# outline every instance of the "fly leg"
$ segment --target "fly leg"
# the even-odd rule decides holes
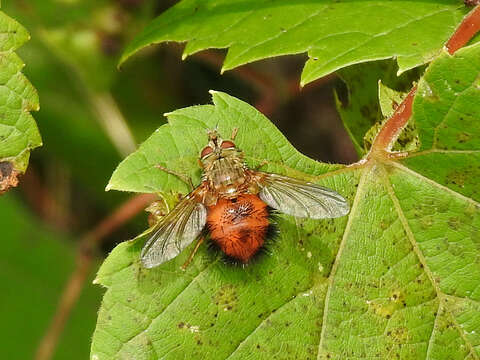
[[[191,178],[183,174],[178,173],[162,166],[160,165],[155,165],[155,167],[169,174],[173,175],[177,177],[189,186],[191,191],[195,188],[194,187]]]
[[[261,163],[257,165],[254,169],[256,171],[257,171],[265,165],[268,164],[268,160],[264,160],[260,162]]]
[[[201,236],[200,236],[193,250],[186,261],[185,262],[181,267],[181,268],[184,272],[188,266],[191,262],[192,261],[195,254],[198,250],[200,246],[203,242],[205,238],[205,236],[203,235]]]
[[[231,139],[232,140],[234,140],[236,136],[238,133],[238,128],[234,128],[232,132]]]

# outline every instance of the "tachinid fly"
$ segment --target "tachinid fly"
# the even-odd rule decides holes
[[[202,183],[181,200],[172,211],[160,219],[154,230],[153,234],[142,249],[141,258],[143,265],[147,268],[155,267],[175,257],[198,237],[198,243],[184,267],[188,264],[204,238],[200,234],[206,225],[211,239],[227,256],[245,265],[263,246],[270,225],[269,208],[292,216],[316,219],[341,217],[349,213],[349,205],[341,195],[330,189],[311,183],[285,176],[248,169],[243,159],[243,153],[234,144],[236,129],[229,140],[223,140],[215,129],[208,132],[209,143],[200,153],[200,162],[203,170]]]

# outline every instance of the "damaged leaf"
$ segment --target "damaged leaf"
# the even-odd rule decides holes
[[[21,59],[14,52],[29,39],[29,33],[18,23],[0,11],[0,31],[2,35],[0,43],[0,51],[2,55],[0,60],[0,159],[2,166],[0,184],[0,191],[4,192],[18,184],[18,175],[24,173],[28,165],[30,150],[41,145],[41,138],[36,124],[30,112],[39,110],[39,100],[35,89],[22,72],[24,65]]]

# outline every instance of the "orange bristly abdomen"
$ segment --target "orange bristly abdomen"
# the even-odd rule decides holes
[[[258,196],[249,194],[243,194],[234,199],[230,199],[220,198],[216,205],[208,207],[207,224],[212,239],[228,257],[238,260],[243,263],[247,263],[259,250],[263,246],[269,226],[269,213],[266,205]]]

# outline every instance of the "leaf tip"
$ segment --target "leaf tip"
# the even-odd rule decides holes
[[[125,62],[129,59],[132,54],[132,51],[130,51],[129,46],[122,54],[119,61],[118,61],[117,65],[117,69],[120,70],[122,69]]]
[[[219,100],[222,98],[223,97],[221,96],[226,94],[219,91],[213,90],[209,90],[209,92],[212,97],[212,102],[216,105],[218,105]]]

